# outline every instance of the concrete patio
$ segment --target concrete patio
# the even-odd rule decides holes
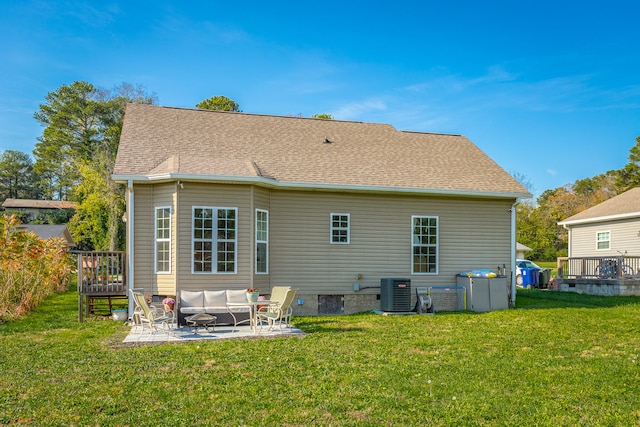
[[[160,329],[152,335],[148,329],[143,330],[141,325],[133,325],[129,333],[123,342],[128,343],[171,342],[185,342],[201,340],[210,340],[264,338],[291,336],[303,336],[305,332],[293,327],[283,327],[282,332],[277,326],[270,331],[265,325],[261,332],[259,326],[257,334],[247,325],[240,325],[234,328],[233,325],[216,325],[214,330],[208,331],[203,327],[198,327],[196,332],[193,327],[184,326],[177,328],[173,325],[168,329]]]

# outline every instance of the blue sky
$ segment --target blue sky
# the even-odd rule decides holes
[[[401,130],[464,134],[509,172],[524,176],[531,182],[535,194],[624,166],[640,129],[640,1],[441,1],[246,1],[28,1],[0,0],[0,151],[8,149],[31,153],[43,129],[32,117],[49,92],[79,79],[109,89],[124,82],[140,85],[157,96],[160,105],[193,108],[200,100],[222,94],[238,102],[243,112],[282,115],[330,113],[335,119],[388,123]]]

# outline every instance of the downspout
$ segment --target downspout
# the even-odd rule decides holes
[[[127,207],[126,218],[127,222],[126,227],[126,259],[128,292],[126,296],[130,296],[130,290],[135,287],[134,280],[134,201],[133,180],[129,179],[127,186]],[[131,298],[129,298],[128,311],[129,309],[129,318],[133,318],[133,302]]]
[[[249,269],[249,287],[254,288],[255,269],[256,255],[256,232],[255,228],[256,218],[256,214],[254,202],[255,195],[254,190],[254,185],[251,185],[250,190],[250,242],[251,242],[250,246]]]
[[[511,256],[510,269],[511,273],[510,277],[511,283],[511,300],[509,303],[510,307],[514,308],[516,299],[516,276],[515,278],[516,265],[516,206],[520,200],[518,198],[512,205],[510,210],[511,216]]]
[[[571,240],[571,234],[570,230],[565,223],[564,225],[563,223],[563,227],[566,231],[567,229],[568,241],[568,251],[567,255],[569,259],[571,256],[572,249]]]

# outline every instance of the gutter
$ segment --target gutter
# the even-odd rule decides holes
[[[627,219],[640,217],[640,212],[631,212],[633,213],[618,214],[589,218],[575,220],[563,221],[558,222],[558,225],[562,225],[564,227],[583,224],[592,223],[604,222],[622,219]]]
[[[513,198],[520,199],[533,197],[530,193],[501,192],[491,191],[463,190],[428,188],[359,185],[329,184],[302,182],[284,182],[260,176],[236,176],[202,175],[171,173],[151,175],[112,175],[113,180],[120,183],[135,181],[139,183],[160,183],[178,180],[207,183],[248,184],[252,184],[270,188],[274,188],[286,190],[329,191],[370,193],[405,194],[414,194],[492,198]]]

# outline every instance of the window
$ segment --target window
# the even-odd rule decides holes
[[[605,231],[603,232],[597,232],[597,238],[596,236],[597,244],[597,250],[609,250],[610,248],[610,239],[611,241],[610,231]]]
[[[155,209],[155,273],[171,273],[171,207],[159,207]]]
[[[256,212],[256,255],[255,270],[256,274],[268,274],[268,211],[257,209]]]
[[[350,244],[350,214],[331,213],[331,223],[330,225],[331,233],[330,244]]]
[[[412,270],[414,274],[437,274],[438,270],[438,217],[420,216],[412,216],[412,223],[413,228],[412,235]]]
[[[237,208],[193,207],[193,213],[192,272],[197,273],[236,273],[237,242]]]

